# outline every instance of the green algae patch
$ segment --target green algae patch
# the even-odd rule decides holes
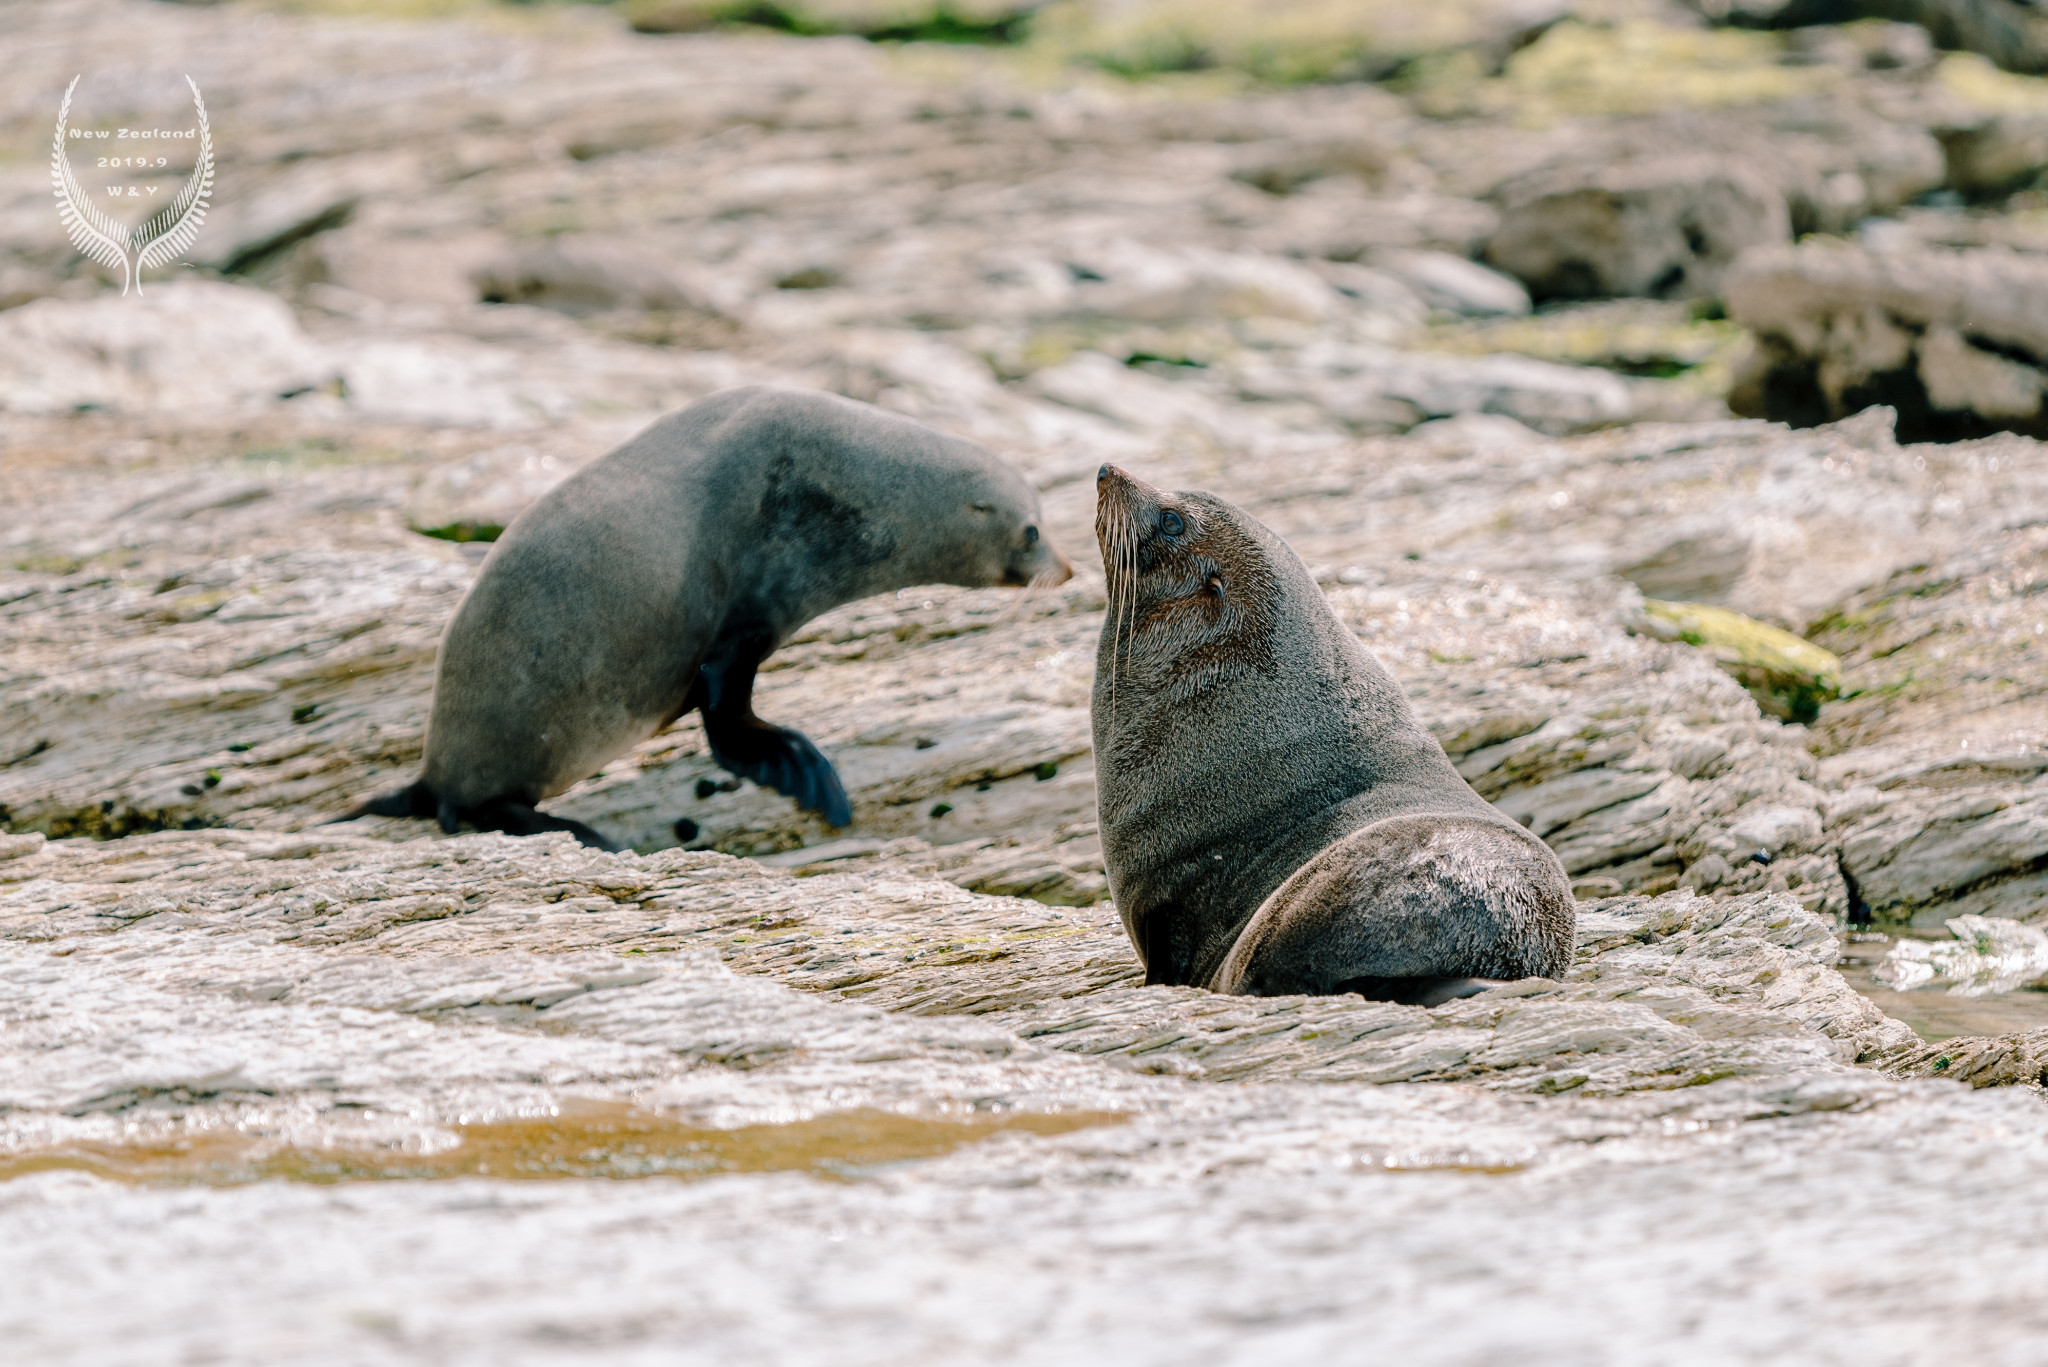
[[[1721,668],[1744,686],[1767,714],[1786,720],[1808,724],[1817,718],[1821,704],[1839,697],[1842,685],[1841,663],[1834,654],[1787,631],[1719,606],[1646,599],[1636,630],[1657,639],[1679,642],[1707,651]]]
[[[1609,27],[1593,27],[1572,22],[1560,23],[1509,61],[1501,79],[1519,105],[1561,115],[1640,114],[1675,108],[1713,108],[1770,103],[1834,88],[1842,78],[1833,68],[1783,65],[1784,41],[1779,35],[1740,29],[1679,29],[1648,21],[1632,21]]]
[[[1685,302],[1626,299],[1551,307],[1531,315],[1440,324],[1428,329],[1413,344],[1416,349],[1467,355],[1513,353],[1566,364],[1593,366],[1632,376],[1683,380],[1687,388],[1704,396],[1721,397],[1732,386],[1737,361],[1747,348],[1748,334],[1739,324],[1700,316],[1700,309]]]
[[[1984,57],[1974,53],[1959,52],[1946,55],[1936,68],[1935,77],[1939,85],[1973,109],[1985,114],[2048,114],[2048,78],[2019,74],[2001,70]]]
[[[798,1171],[845,1180],[884,1165],[937,1157],[1003,1133],[1053,1136],[1125,1121],[1122,1112],[1014,1112],[958,1117],[920,1117],[876,1110],[849,1111],[792,1122],[725,1129],[700,1128],[624,1105],[583,1104],[550,1116],[471,1123],[455,1127],[458,1143],[429,1151],[396,1148],[332,1149],[276,1145],[235,1131],[208,1132],[147,1144],[79,1143],[0,1156],[0,1182],[46,1171],[80,1171],[129,1184],[227,1186],[269,1180],[310,1183],[482,1177],[512,1180],[694,1178],[740,1173]]]
[[[481,542],[488,543],[497,540],[505,529],[503,525],[493,523],[469,521],[458,521],[434,527],[413,527],[414,531],[420,534],[457,543]]]
[[[758,0],[628,0],[621,8],[630,26],[637,32],[656,34],[700,32],[725,24],[750,24],[810,36],[853,34],[876,40],[1000,44],[1015,42],[1022,37],[1034,6],[1029,0],[947,0],[934,4],[927,0],[783,0],[776,4]]]
[[[1540,126],[1568,117],[1648,114],[1671,109],[1711,109],[1775,103],[1838,88],[1842,75],[1831,67],[1787,65],[1783,35],[1740,29],[1683,29],[1648,20],[1627,20],[1611,25],[1592,25],[1569,20],[1555,25],[1513,55],[1495,77],[1469,55],[1446,51],[1424,56],[1401,72],[1394,85],[1421,113],[1433,117],[1509,116],[1526,125]]]

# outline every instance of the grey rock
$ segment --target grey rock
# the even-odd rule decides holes
[[[1442,252],[1392,250],[1373,254],[1371,264],[1403,281],[1430,307],[1475,317],[1522,315],[1532,308],[1528,292],[1518,280],[1465,258]]]
[[[190,413],[265,406],[331,382],[338,371],[333,361],[299,326],[288,306],[267,292],[215,282],[177,281],[147,285],[139,299],[107,295],[80,301],[45,299],[0,313],[0,349],[11,358],[0,374],[0,411],[49,415],[87,408],[132,412]]]
[[[1924,27],[1938,47],[1979,52],[2007,70],[2034,73],[2048,71],[2048,23],[2033,7],[2016,0],[1863,0],[1867,13]]]
[[[308,236],[342,225],[368,196],[404,195],[418,183],[419,171],[409,155],[377,152],[353,157],[302,160],[267,169],[263,176],[224,180],[202,230],[186,260],[226,272],[247,273]]]
[[[1789,240],[1792,225],[1784,197],[1777,187],[1737,158],[1708,154],[1676,154],[1621,163],[1551,167],[1500,191],[1501,222],[1485,246],[1488,261],[1523,282],[1537,299],[1633,296],[1680,299],[1717,295],[1724,272],[1746,248]]]
[[[1940,136],[1947,162],[1947,186],[1970,200],[1996,199],[2033,185],[2048,167],[2048,115],[2011,113],[1992,116],[1970,126],[1943,129]]]
[[[2022,0],[1855,0],[1847,5],[1818,0],[1686,0],[1687,5],[1711,21],[1751,27],[1792,28],[1838,24],[1849,18],[1893,21],[1883,34],[1853,46],[1850,51],[1877,69],[1894,69],[1915,63],[1926,45],[1977,52],[2010,71],[2027,72],[2048,71],[2048,24]],[[1889,30],[1911,26],[1926,35],[1919,40],[1892,37]],[[1869,61],[1874,48],[1879,60]]]
[[[1492,414],[1507,417],[1538,431],[1562,433],[1624,422],[1638,410],[1638,397],[1627,381],[1610,372],[1511,355],[1453,356],[1358,346],[1317,348],[1300,358],[1308,364],[1285,365],[1249,360],[1234,367],[1237,392],[1244,397],[1271,400],[1309,400],[1351,417],[1354,426],[1371,431],[1377,419],[1397,431],[1423,420],[1470,414]]]
[[[1685,535],[1664,544],[1643,558],[1615,566],[1614,573],[1638,586],[1647,597],[1687,602],[1722,603],[1746,572],[1751,559],[1753,543],[1749,536],[1724,529],[1703,529],[1700,535]]]
[[[2048,331],[2039,323],[2048,293],[2048,264],[1998,248],[1956,253],[1877,251],[1843,242],[1817,242],[1756,252],[1739,264],[1726,286],[1730,314],[1757,333],[1758,346],[1729,400],[1737,410],[1803,424],[1840,417],[1871,403],[1887,403],[1898,410],[1900,435],[1909,440],[1975,435],[1997,430],[2048,431],[2042,403],[2048,387],[2039,358],[2048,355]]]

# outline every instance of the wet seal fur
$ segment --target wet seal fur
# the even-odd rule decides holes
[[[1151,983],[1194,985],[1244,995],[1360,993],[1370,998],[1432,1005],[1509,979],[1562,976],[1572,958],[1576,908],[1559,858],[1539,839],[1476,795],[1418,719],[1399,685],[1335,615],[1307,568],[1279,536],[1235,506],[1202,492],[1160,492],[1105,464],[1098,476],[1097,532],[1108,576],[1109,608],[1098,649],[1092,708],[1101,836],[1111,892]]]
[[[806,736],[755,716],[751,696],[759,663],[806,622],[837,605],[915,584],[1016,585],[1063,583],[1072,567],[1039,531],[1040,501],[1023,475],[979,446],[863,404],[828,395],[748,387],[720,393],[667,416],[557,486],[523,513],[495,544],[442,640],[421,780],[371,801],[337,821],[368,815],[433,817],[450,833],[462,823],[517,834],[566,829],[588,846],[618,848],[585,824],[537,812],[536,807],[691,710],[700,708],[713,756],[725,769],[786,794],[838,827],[851,822],[850,804],[833,766]]]

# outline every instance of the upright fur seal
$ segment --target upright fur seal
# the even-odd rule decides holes
[[[1371,998],[1429,1004],[1481,990],[1491,980],[1559,976],[1570,962],[1575,916],[1567,875],[1549,847],[1480,798],[1457,773],[1391,676],[1338,619],[1301,561],[1279,536],[1232,504],[1202,492],[1165,493],[1105,464],[1098,475],[1097,533],[1107,570],[1110,604],[1099,646],[1092,705],[1100,826],[1111,892],[1151,983],[1202,985],[1227,994],[1360,993]]]
[[[535,804],[568,788],[635,743],[699,708],[713,755],[724,768],[788,795],[839,827],[851,821],[850,805],[832,765],[805,735],[754,716],[751,695],[759,663],[807,621],[840,604],[897,588],[934,583],[976,586],[1064,582],[1072,567],[1041,533],[1037,494],[1016,470],[974,444],[863,404],[827,395],[746,387],[717,394],[668,416],[558,485],[515,520],[495,545],[442,641],[421,780],[339,817],[431,815],[451,833],[461,822],[517,834],[567,829],[585,844],[616,848],[585,824],[536,812]]]

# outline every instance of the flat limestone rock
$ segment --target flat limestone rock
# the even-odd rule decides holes
[[[922,1057],[1006,1060],[1027,1075],[1066,1055],[1091,1060],[1113,1091],[1124,1072],[1210,1080],[1459,1081],[1515,1092],[1605,1094],[1686,1087],[1717,1078],[1823,1073],[1912,1042],[1835,974],[1831,927],[1781,893],[1707,899],[1686,892],[1584,904],[1578,964],[1562,985],[1533,979],[1434,1010],[1338,998],[1239,998],[1138,984],[1142,972],[1113,913],[974,894],[935,877],[882,869],[802,878],[713,852],[603,855],[560,837],[477,836],[394,845],[350,835],[201,831],[43,843],[0,863],[0,918],[21,1026],[42,1040],[7,1064],[7,1121],[21,1135],[54,1135],[69,1122],[185,1091],[193,1104],[238,1107],[244,1129],[269,1108],[297,1123],[328,1105],[431,1111],[460,1076],[367,1068],[359,1082],[319,1080],[321,1037],[341,1011],[369,1012],[362,1028],[398,1032],[392,1048],[413,1049],[419,1020],[471,1021],[480,1057],[493,1051],[491,1021],[512,1032],[504,1047],[577,1052],[582,1037],[605,1060],[625,1041],[754,1070],[785,1059],[794,1080],[839,1067],[802,1022],[819,1022],[855,1065],[886,1036],[903,1073]],[[660,1026],[668,997],[696,990],[718,961],[740,976],[744,1020],[697,1008]],[[218,1022],[147,1043],[128,1037],[186,998]],[[760,995],[770,981],[799,995]],[[89,1036],[61,1022],[92,1019]]]

